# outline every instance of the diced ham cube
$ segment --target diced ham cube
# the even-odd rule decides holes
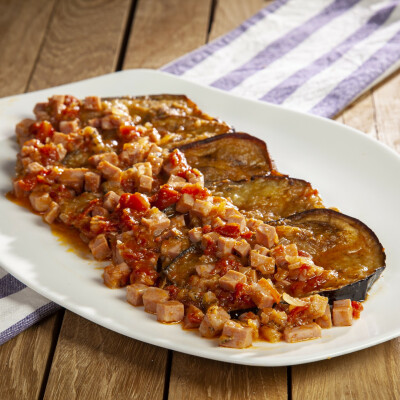
[[[259,331],[262,338],[271,343],[279,342],[280,341],[282,336],[281,332],[278,330],[268,326],[261,326]]]
[[[144,292],[143,297],[143,302],[145,311],[151,313],[155,314],[157,311],[157,304],[160,303],[167,301],[169,298],[169,293],[165,290],[155,287],[150,287]]]
[[[275,288],[270,279],[266,280],[267,279],[261,278],[257,284],[252,284],[251,297],[258,308],[262,308],[271,307],[275,303],[279,303],[280,299],[280,295]]]
[[[220,236],[217,241],[217,256],[222,257],[231,254],[236,243],[235,239],[222,236]]]
[[[185,213],[189,211],[193,208],[195,201],[194,197],[191,195],[187,193],[184,193],[180,198],[177,204],[176,205],[176,211],[180,212],[181,213]]]
[[[247,281],[246,275],[243,274],[234,270],[229,270],[226,274],[219,279],[219,283],[220,287],[226,290],[234,292],[237,284],[240,283],[246,283]]]
[[[110,152],[106,153],[96,154],[89,158],[89,162],[93,165],[96,166],[102,161],[106,161],[114,165],[118,166],[119,164],[119,160],[118,155],[114,152]]]
[[[52,200],[48,192],[33,192],[29,195],[29,199],[32,207],[35,211],[42,212],[46,211],[49,207],[52,202]]]
[[[286,256],[292,257],[296,257],[298,256],[298,252],[297,245],[294,243],[287,245],[284,247]]]
[[[28,196],[28,195],[30,191],[25,189],[24,181],[22,180],[18,180],[13,182],[13,189],[14,195],[18,198],[22,198]]]
[[[243,232],[246,228],[246,219],[243,215],[239,214],[235,214],[237,215],[233,215],[227,218],[227,223],[234,223],[238,224],[240,228],[240,232]]]
[[[100,111],[101,109],[101,101],[100,97],[96,96],[86,96],[84,100],[84,106],[87,110]]]
[[[329,304],[327,304],[326,307],[324,315],[316,319],[315,322],[324,329],[327,329],[332,327],[332,323],[331,312]]]
[[[257,250],[258,253],[263,255],[266,256],[268,255],[269,251],[270,250],[265,247],[258,244],[257,244],[254,246],[254,250]]]
[[[222,334],[219,340],[219,345],[224,347],[237,348],[244,348],[248,347],[252,344],[253,336],[253,331],[251,327],[244,327],[239,323],[232,321],[227,321],[223,328]]]
[[[305,300],[309,303],[309,307],[307,312],[310,317],[314,319],[317,318],[321,317],[325,314],[328,303],[328,298],[323,296],[317,295],[313,295],[303,300]]]
[[[184,306],[180,301],[173,300],[162,302],[157,304],[156,309],[157,319],[159,322],[168,323],[181,322],[184,317]]]
[[[251,248],[249,243],[245,240],[243,239],[239,241],[236,241],[233,249],[242,257],[247,257],[249,253]]]
[[[126,286],[127,291],[126,296],[127,302],[135,306],[139,306],[143,305],[143,296],[144,292],[149,288],[145,285],[140,283],[136,283]]]
[[[107,240],[104,234],[99,234],[93,239],[89,242],[89,247],[95,259],[99,260],[103,260],[107,258],[111,255],[111,251],[108,244]]]
[[[258,270],[264,275],[270,274],[274,274],[275,272],[275,262],[274,258],[265,256],[261,254],[259,254],[257,250],[251,250],[250,253],[250,265]]]
[[[118,265],[111,264],[104,268],[103,278],[105,285],[111,288],[118,288],[126,286],[128,282],[131,271],[130,267],[126,263],[122,263]]]
[[[318,324],[314,323],[309,324],[295,327],[289,327],[285,328],[284,333],[284,338],[286,342],[290,343],[294,343],[303,341],[308,340],[320,338],[322,334],[321,328]]]
[[[149,176],[143,175],[139,177],[139,190],[143,192],[149,192],[152,190],[153,178]]]
[[[76,120],[68,121],[61,121],[59,124],[59,128],[60,132],[67,134],[74,132],[77,132],[79,129],[79,119],[74,119]]]
[[[185,243],[180,239],[171,238],[163,241],[161,247],[161,254],[165,257],[170,259],[174,259],[175,258],[183,251]]]
[[[350,298],[344,300],[334,301],[333,305],[332,314],[332,320],[334,326],[348,326],[352,325],[353,321],[353,311]]]
[[[114,165],[107,161],[101,161],[97,166],[98,169],[107,180],[115,181],[119,181],[121,177],[121,172],[122,172],[120,168]]]
[[[94,172],[89,171],[85,173],[84,177],[85,187],[85,191],[92,192],[96,192],[99,190],[101,179],[100,175]]]
[[[218,239],[220,236],[218,233],[214,232],[209,232],[211,233],[203,234],[202,237],[202,241],[201,239],[203,249],[205,249],[209,246],[211,245],[212,246],[216,244]]]
[[[145,163],[138,163],[134,166],[137,168],[138,172],[138,176],[140,177],[143,175],[152,177],[152,167],[151,163],[147,162],[143,162]]]
[[[278,236],[277,236],[275,227],[266,224],[262,224],[257,227],[256,232],[256,239],[257,243],[268,248],[270,248],[275,244],[278,242]]]
[[[54,111],[56,114],[60,114],[65,108],[64,102],[65,100],[65,95],[54,95],[50,98],[49,99],[49,103],[52,107]]]
[[[196,169],[194,169],[192,170],[197,172],[196,173],[192,172],[187,172],[186,174],[186,178],[189,183],[194,184],[199,184],[202,186],[204,186],[204,177],[202,173]]]
[[[194,243],[197,243],[201,241],[202,239],[203,234],[202,232],[202,228],[198,227],[194,228],[193,228],[188,232],[190,241]]]
[[[33,112],[38,120],[48,120],[50,116],[49,115],[47,111],[48,103],[41,102],[36,104],[33,110]]]
[[[120,196],[115,193],[116,192],[110,191],[106,193],[103,199],[103,204],[104,206],[107,210],[112,212],[118,204],[119,202]]]
[[[66,168],[59,177],[58,179],[59,183],[64,184],[64,185],[73,189],[78,192],[82,191],[84,184],[85,176],[86,172],[88,172],[86,169],[82,168]]]
[[[196,199],[193,206],[192,210],[195,214],[200,216],[205,217],[209,215],[214,206],[210,201],[206,200],[204,200]]]
[[[257,219],[249,218],[247,219],[246,220],[246,225],[249,230],[253,232],[257,229],[257,227],[264,223],[263,222],[263,221]]]
[[[171,226],[176,228],[180,228],[186,226],[185,217],[184,215],[178,215],[176,216],[171,218],[170,220],[171,222]]]
[[[175,175],[171,175],[168,180],[167,183],[167,184],[175,189],[180,189],[185,185],[187,184],[187,181],[183,178]]]
[[[45,168],[40,163],[36,162],[31,162],[26,168],[26,172],[29,174],[36,174],[40,173],[40,172],[45,170]]]
[[[159,236],[165,229],[169,228],[170,224],[170,221],[168,217],[164,213],[160,211],[156,208],[152,208],[150,212],[151,212],[150,216],[147,218],[142,217],[141,222],[154,236]]]
[[[59,132],[54,132],[52,140],[55,144],[62,144],[63,146],[67,146],[70,140],[70,135],[68,134],[63,133]]]
[[[206,277],[210,276],[211,272],[214,270],[215,266],[214,264],[201,264],[196,266],[196,270],[197,274],[201,277]]]
[[[60,212],[60,208],[58,204],[56,202],[52,201],[49,207],[43,217],[44,221],[48,223],[48,224],[52,224],[58,216]]]
[[[186,329],[194,329],[199,327],[204,317],[204,314],[200,309],[193,305],[189,305],[186,310],[185,316],[183,322],[183,328]]]
[[[221,307],[215,306],[211,306],[208,310],[199,327],[199,331],[202,336],[210,338],[218,335],[222,332],[224,325],[230,318],[229,314]]]
[[[91,212],[92,217],[96,216],[107,217],[109,216],[109,214],[108,210],[103,207],[102,207],[98,205],[94,206]]]
[[[153,172],[157,176],[160,172],[162,168],[163,162],[163,158],[156,156],[155,156],[152,155],[147,158],[147,161],[151,163]]]

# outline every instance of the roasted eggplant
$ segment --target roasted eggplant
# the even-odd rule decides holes
[[[264,221],[274,220],[310,209],[324,207],[321,199],[316,191],[309,182],[284,176],[272,176],[255,177],[249,181],[231,182],[220,182],[210,186],[213,195],[230,198],[233,204],[237,206],[246,217],[260,219]]]
[[[276,227],[281,244],[295,243],[299,249],[308,253],[312,256],[315,264],[329,270],[337,270],[338,277],[332,281],[320,282],[320,294],[327,296],[331,301],[346,298],[358,301],[364,300],[370,287],[377,279],[385,268],[385,254],[382,246],[374,232],[359,220],[330,209],[314,209],[299,213],[273,223]],[[306,291],[303,295],[312,294]]]
[[[254,176],[270,174],[274,168],[273,163],[269,155],[265,142],[257,138],[245,133],[231,133],[223,135],[216,136],[203,140],[190,143],[180,147],[180,150],[184,152],[189,165],[200,170],[204,175],[206,185],[212,182],[228,179],[234,181],[249,179]]]

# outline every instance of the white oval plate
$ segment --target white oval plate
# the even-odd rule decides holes
[[[398,289],[400,285],[400,247],[399,243],[400,209],[400,158],[394,151],[361,133],[329,120],[299,113],[268,104],[236,97],[218,90],[201,86],[161,72],[149,70],[133,70],[108,75],[59,87],[7,98],[0,100],[0,187],[3,195],[11,189],[11,178],[17,150],[14,137],[14,125],[23,118],[32,117],[33,105],[54,94],[72,94],[78,97],[89,95],[112,96],[169,93],[186,94],[203,110],[230,123],[239,131],[244,131],[265,140],[279,170],[294,177],[308,180],[319,190],[326,205],[338,207],[344,213],[360,219],[375,231],[387,252],[387,269],[372,290],[361,317],[352,327],[323,330],[323,339],[295,344],[257,342],[250,349],[238,350],[218,347],[216,340],[203,340],[197,333],[184,331],[179,325],[169,326],[157,323],[155,317],[125,303],[125,290],[110,290],[102,284],[100,264],[83,259],[59,243],[39,217],[0,196],[0,264],[9,272],[37,292],[70,310],[96,323],[132,338],[170,349],[207,358],[241,364],[267,366],[293,365],[329,358],[356,351],[383,342],[400,335],[400,313],[393,311],[398,303]]]

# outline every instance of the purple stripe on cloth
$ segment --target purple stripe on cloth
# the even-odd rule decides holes
[[[333,117],[354,99],[357,95],[361,93],[396,62],[400,59],[400,30],[381,48],[376,52],[350,75],[339,83],[328,95],[309,111],[310,113],[326,117]]]
[[[213,82],[210,86],[225,90],[230,90],[237,86],[246,79],[257,72],[265,68],[270,64],[292,50],[323,26],[344,13],[361,0],[335,0],[333,3],[326,7],[319,13],[298,27],[289,32],[269,45],[250,60],[238,68],[232,71],[226,75]]]
[[[4,331],[0,333],[0,345],[4,343],[20,333],[37,322],[50,315],[62,307],[52,302],[50,302],[39,308],[30,314],[20,321],[10,327]]]
[[[239,37],[254,25],[266,17],[266,16],[275,12],[290,0],[276,0],[270,5],[266,7],[240,25],[240,26],[227,34],[205,45],[172,63],[161,69],[162,71],[171,73],[175,75],[181,75],[188,71],[220,49],[228,45]]]
[[[316,75],[339,59],[356,44],[366,38],[378,29],[381,25],[385,23],[397,5],[390,5],[380,10],[369,19],[363,26],[333,49],[306,67],[299,70],[259,99],[261,100],[276,104],[281,104],[301,86],[311,78]]]
[[[6,297],[15,293],[25,288],[26,286],[10,274],[7,274],[7,275],[1,278],[0,281],[0,299]]]

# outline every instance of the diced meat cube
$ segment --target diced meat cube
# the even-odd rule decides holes
[[[257,250],[258,253],[264,255],[264,256],[268,255],[269,251],[270,250],[265,247],[258,244],[257,243],[254,247],[254,250]]]
[[[106,193],[103,199],[103,204],[104,206],[107,210],[112,212],[118,204],[119,202],[120,196],[115,193],[116,192],[110,191]]]
[[[203,234],[202,232],[202,228],[198,227],[194,228],[193,228],[188,232],[190,241],[194,243],[197,243],[201,241],[202,239]]]
[[[186,224],[184,215],[178,215],[174,217],[173,216],[170,220],[171,222],[171,226],[176,228],[180,228],[186,226]]]
[[[165,290],[155,287],[150,287],[144,292],[143,297],[143,302],[145,311],[151,313],[156,314],[157,310],[157,304],[160,303],[167,301],[169,298],[169,293]]]
[[[86,96],[84,100],[84,106],[87,110],[100,111],[101,109],[101,101],[100,97],[96,96]]]
[[[217,254],[220,258],[221,257],[231,254],[236,243],[235,239],[222,236],[220,236],[217,241]]]
[[[332,320],[334,326],[348,326],[352,325],[353,321],[353,311],[350,298],[344,300],[334,301],[333,305],[332,314]]]
[[[99,260],[103,260],[107,258],[111,255],[111,251],[108,244],[107,240],[104,234],[99,234],[93,239],[89,242],[89,247],[95,259]]]
[[[59,130],[63,133],[68,134],[73,132],[77,132],[79,129],[79,119],[74,119],[76,120],[68,121],[61,121],[59,124]]]
[[[111,264],[104,268],[103,278],[105,285],[111,288],[118,288],[126,286],[128,282],[131,271],[130,267],[126,263],[122,263],[118,265]]]
[[[318,324],[314,323],[309,324],[295,327],[289,327],[285,328],[284,333],[284,338],[286,342],[290,343],[294,343],[303,341],[308,340],[320,338],[322,334],[321,328]]]
[[[52,224],[58,216],[60,212],[60,208],[58,204],[56,202],[52,201],[50,204],[49,208],[48,208],[43,217],[44,221],[48,223],[48,224]]]
[[[257,250],[251,250],[250,253],[250,265],[260,271],[263,275],[270,274],[274,274],[275,272],[275,262],[274,258],[265,256],[261,254],[259,254]]]
[[[50,98],[49,99],[49,103],[56,114],[60,114],[65,108],[64,102],[65,100],[65,95],[54,95]]]
[[[129,285],[125,288],[127,289],[126,296],[127,302],[135,306],[139,306],[143,305],[143,296],[144,292],[149,288],[145,285],[140,283],[136,283]]]
[[[86,169],[82,168],[66,168],[59,177],[58,179],[59,183],[64,184],[64,185],[73,189],[78,192],[82,191],[84,184]]]
[[[205,250],[208,246],[211,246],[216,245],[217,241],[220,236],[218,233],[214,232],[209,232],[211,233],[203,234],[202,237],[202,246]]]
[[[239,241],[237,241],[235,242],[234,249],[241,257],[247,257],[249,253],[251,248],[249,243],[245,240],[243,239]]]
[[[184,305],[180,302],[175,300],[171,300],[156,304],[156,309],[157,319],[159,322],[168,323],[181,322],[184,317]]]
[[[225,224],[225,222],[219,217],[217,217],[212,220],[212,228],[214,229],[218,227],[224,226]]]
[[[62,144],[63,146],[67,146],[70,141],[70,135],[68,134],[63,133],[59,132],[54,132],[52,140],[55,144]]]
[[[193,169],[194,172],[192,172],[188,171],[186,174],[186,178],[189,183],[194,184],[199,184],[202,186],[204,186],[204,177],[202,173],[196,169]],[[194,173],[195,172],[197,173]]]
[[[152,174],[152,167],[151,163],[147,162],[143,162],[145,163],[138,163],[134,166],[137,168],[139,177],[143,175],[150,176],[151,178]]]
[[[45,170],[45,168],[40,163],[36,162],[31,162],[26,168],[26,172],[29,174],[36,174],[40,173],[40,172]]]
[[[128,166],[135,164],[144,160],[146,153],[144,146],[137,142],[133,142],[131,143],[125,143],[123,147],[123,151],[120,154],[120,158],[122,162]]]
[[[99,216],[104,217],[108,217],[109,215],[109,214],[108,210],[103,207],[97,205],[95,206],[94,206],[91,212],[92,217]]]
[[[118,166],[119,164],[119,160],[118,155],[114,152],[110,152],[106,153],[96,154],[90,157],[88,161],[93,165],[96,166],[102,161],[106,161],[114,165]]]
[[[246,225],[249,230],[253,232],[257,229],[257,227],[264,223],[263,222],[263,221],[257,219],[249,218],[247,219],[246,220]]]
[[[49,115],[47,111],[48,103],[41,102],[36,104],[33,110],[33,112],[38,120],[48,120],[50,116]]]
[[[25,188],[24,181],[22,180],[18,180],[13,182],[13,189],[14,195],[18,198],[22,198],[28,196],[28,195],[30,192],[30,190],[26,190]]]
[[[170,221],[168,217],[164,213],[160,211],[156,208],[152,208],[150,216],[147,218],[142,217],[141,222],[146,228],[148,228],[153,235],[156,236],[160,235],[165,229],[169,228],[170,224]]]
[[[196,199],[193,206],[192,210],[195,214],[200,216],[205,217],[209,215],[214,206],[213,205],[210,201],[206,200],[204,200]]]
[[[285,252],[286,256],[292,257],[296,257],[298,256],[298,252],[297,245],[294,243],[287,245],[283,248],[285,248]]]
[[[42,212],[46,211],[49,207],[52,202],[52,200],[48,192],[33,192],[29,195],[29,199],[32,207],[35,211]]]
[[[186,186],[187,182],[184,178],[174,175],[171,175],[168,180],[167,184],[175,189],[181,189],[185,184]]]
[[[307,312],[310,317],[314,319],[317,318],[321,317],[325,314],[327,305],[328,305],[328,298],[323,296],[317,295],[313,295],[303,300],[305,300],[309,303],[309,307]]]
[[[273,285],[263,278],[256,284],[252,284],[251,297],[258,308],[262,308],[271,307],[275,302],[279,302],[279,292],[277,296],[274,290]]]
[[[96,192],[99,190],[101,179],[100,175],[96,173],[90,171],[85,173],[84,177],[85,187],[85,191],[92,192]]]
[[[273,308],[268,307],[270,308],[266,308],[262,309],[262,311],[260,315],[261,323],[265,325],[271,322],[275,325],[279,327],[283,327],[286,325],[287,321],[287,314],[283,311],[279,311]]]
[[[273,328],[268,326],[261,326],[259,331],[262,338],[271,343],[279,342],[281,340],[282,334],[279,330]]]
[[[240,321],[244,324],[252,329],[252,333],[253,339],[257,339],[259,336],[259,329],[261,324],[260,321],[259,317],[252,312],[243,312],[239,317],[239,321]]]
[[[232,321],[227,321],[223,328],[222,334],[219,340],[219,345],[224,347],[237,348],[244,348],[248,347],[252,344],[253,336],[253,332],[252,328],[243,326],[239,323]]]
[[[234,270],[229,270],[226,274],[219,279],[219,283],[220,287],[226,290],[234,292],[237,284],[240,283],[246,283],[247,281],[246,275],[243,274]]]
[[[101,161],[97,166],[98,169],[107,180],[115,181],[119,181],[121,177],[121,169],[107,161]]]
[[[331,312],[329,304],[327,304],[326,307],[324,315],[316,319],[315,322],[324,329],[327,329],[332,327],[332,323]]]
[[[160,172],[162,168],[163,162],[163,158],[156,156],[155,156],[152,155],[147,158],[147,161],[151,163],[153,172],[157,176]]]
[[[139,190],[143,192],[149,192],[152,190],[153,178],[149,176],[143,175],[139,177]]]
[[[237,215],[233,215],[227,218],[227,223],[234,223],[238,224],[240,228],[240,232],[243,232],[246,228],[246,219],[243,215],[239,214],[235,214]]]
[[[173,259],[177,257],[184,249],[185,243],[180,239],[172,238],[163,241],[161,247],[161,254],[165,257],[171,259]]]
[[[196,266],[196,270],[197,274],[201,277],[208,277],[211,273],[214,270],[215,266],[214,264],[201,264]]]
[[[176,211],[180,212],[181,213],[185,213],[189,211],[193,208],[195,201],[194,197],[191,195],[187,193],[184,193],[180,198],[177,204],[176,205]]]
[[[199,327],[204,317],[204,314],[200,309],[193,305],[189,305],[186,310],[185,316],[183,322],[183,328],[186,329],[194,329]]]
[[[271,226],[267,224],[262,224],[257,227],[256,232],[256,239],[257,243],[264,246],[268,248],[270,248],[275,244],[278,242],[278,236],[277,236],[275,227]]]
[[[210,338],[218,335],[222,332],[224,325],[230,318],[229,314],[221,307],[215,306],[211,306],[208,310],[199,327],[199,331],[202,336]]]

